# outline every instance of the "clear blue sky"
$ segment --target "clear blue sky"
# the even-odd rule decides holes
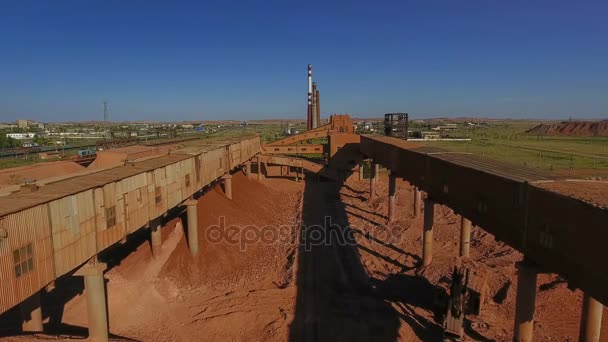
[[[108,98],[112,120],[248,119],[306,116],[306,64],[313,64],[313,78],[320,84],[322,116],[341,111],[357,116],[371,116],[398,111],[410,112],[413,117],[460,116],[560,118],[575,117],[608,117],[608,2],[511,0],[457,1],[288,1],[152,1],[106,0],[102,1],[0,0],[0,121],[28,118],[45,121],[102,120],[102,99]]]

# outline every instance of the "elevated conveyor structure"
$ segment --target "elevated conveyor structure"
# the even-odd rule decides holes
[[[555,176],[536,170],[488,160],[465,154],[451,153],[394,138],[375,136],[361,136],[361,152],[427,193],[431,201],[445,205],[524,254],[526,259],[537,265],[542,271],[558,273],[568,280],[570,287],[580,289],[603,304],[608,304],[608,267],[605,255],[605,245],[608,240],[608,209],[568,195],[548,190],[542,187],[544,183],[558,180]],[[593,187],[593,183],[588,182],[579,185]]]

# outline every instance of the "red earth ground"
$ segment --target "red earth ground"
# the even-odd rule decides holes
[[[196,258],[190,257],[183,231],[175,218],[163,227],[164,246],[162,257],[153,260],[145,232],[132,239],[106,259],[112,268],[106,273],[111,335],[116,340],[163,341],[303,341],[312,340],[441,341],[441,328],[433,312],[433,294],[437,286],[446,287],[449,281],[454,258],[458,253],[460,219],[448,207],[436,206],[433,263],[424,269],[417,268],[421,253],[422,215],[412,216],[412,191],[407,183],[399,181],[397,199],[398,216],[394,223],[386,225],[387,199],[387,178],[382,176],[377,186],[377,197],[368,201],[369,182],[350,179],[344,184],[316,181],[313,176],[302,182],[277,178],[256,182],[238,173],[233,179],[234,200],[226,199],[219,185],[198,199],[199,253]],[[510,341],[513,327],[516,275],[515,262],[521,260],[521,254],[494,239],[491,235],[475,226],[472,234],[470,263],[480,275],[485,272],[488,292],[479,317],[470,317],[466,340],[495,341]],[[552,274],[540,274],[538,281],[535,334],[535,341],[577,341],[582,297],[580,291],[571,292],[563,280]],[[35,340],[81,338],[86,335],[86,301],[80,281],[58,282],[56,289],[43,296],[44,313],[49,319],[48,328],[55,328],[56,333],[14,337],[7,340]],[[343,244],[298,246],[300,222],[306,226],[305,243],[312,235],[310,227],[325,224],[327,216],[338,230],[352,232]],[[269,240],[236,239],[234,234],[216,242],[211,235],[223,216],[226,227],[233,226],[244,237],[256,227],[271,235]],[[282,234],[279,242],[270,241],[277,231]],[[608,323],[604,313],[604,332]],[[601,339],[608,342],[608,332]]]

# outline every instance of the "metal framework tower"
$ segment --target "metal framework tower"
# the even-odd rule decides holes
[[[392,136],[406,140],[408,139],[408,113],[389,113],[385,114],[384,125],[384,131],[386,136]]]

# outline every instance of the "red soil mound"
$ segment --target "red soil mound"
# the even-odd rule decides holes
[[[568,121],[552,124],[539,124],[526,132],[533,135],[566,136],[608,136],[608,120],[601,121]]]
[[[34,181],[51,178],[85,170],[84,167],[76,163],[69,161],[57,161],[55,162],[46,162],[25,166],[0,170],[0,186],[17,185],[21,184],[26,180],[32,180]]]

